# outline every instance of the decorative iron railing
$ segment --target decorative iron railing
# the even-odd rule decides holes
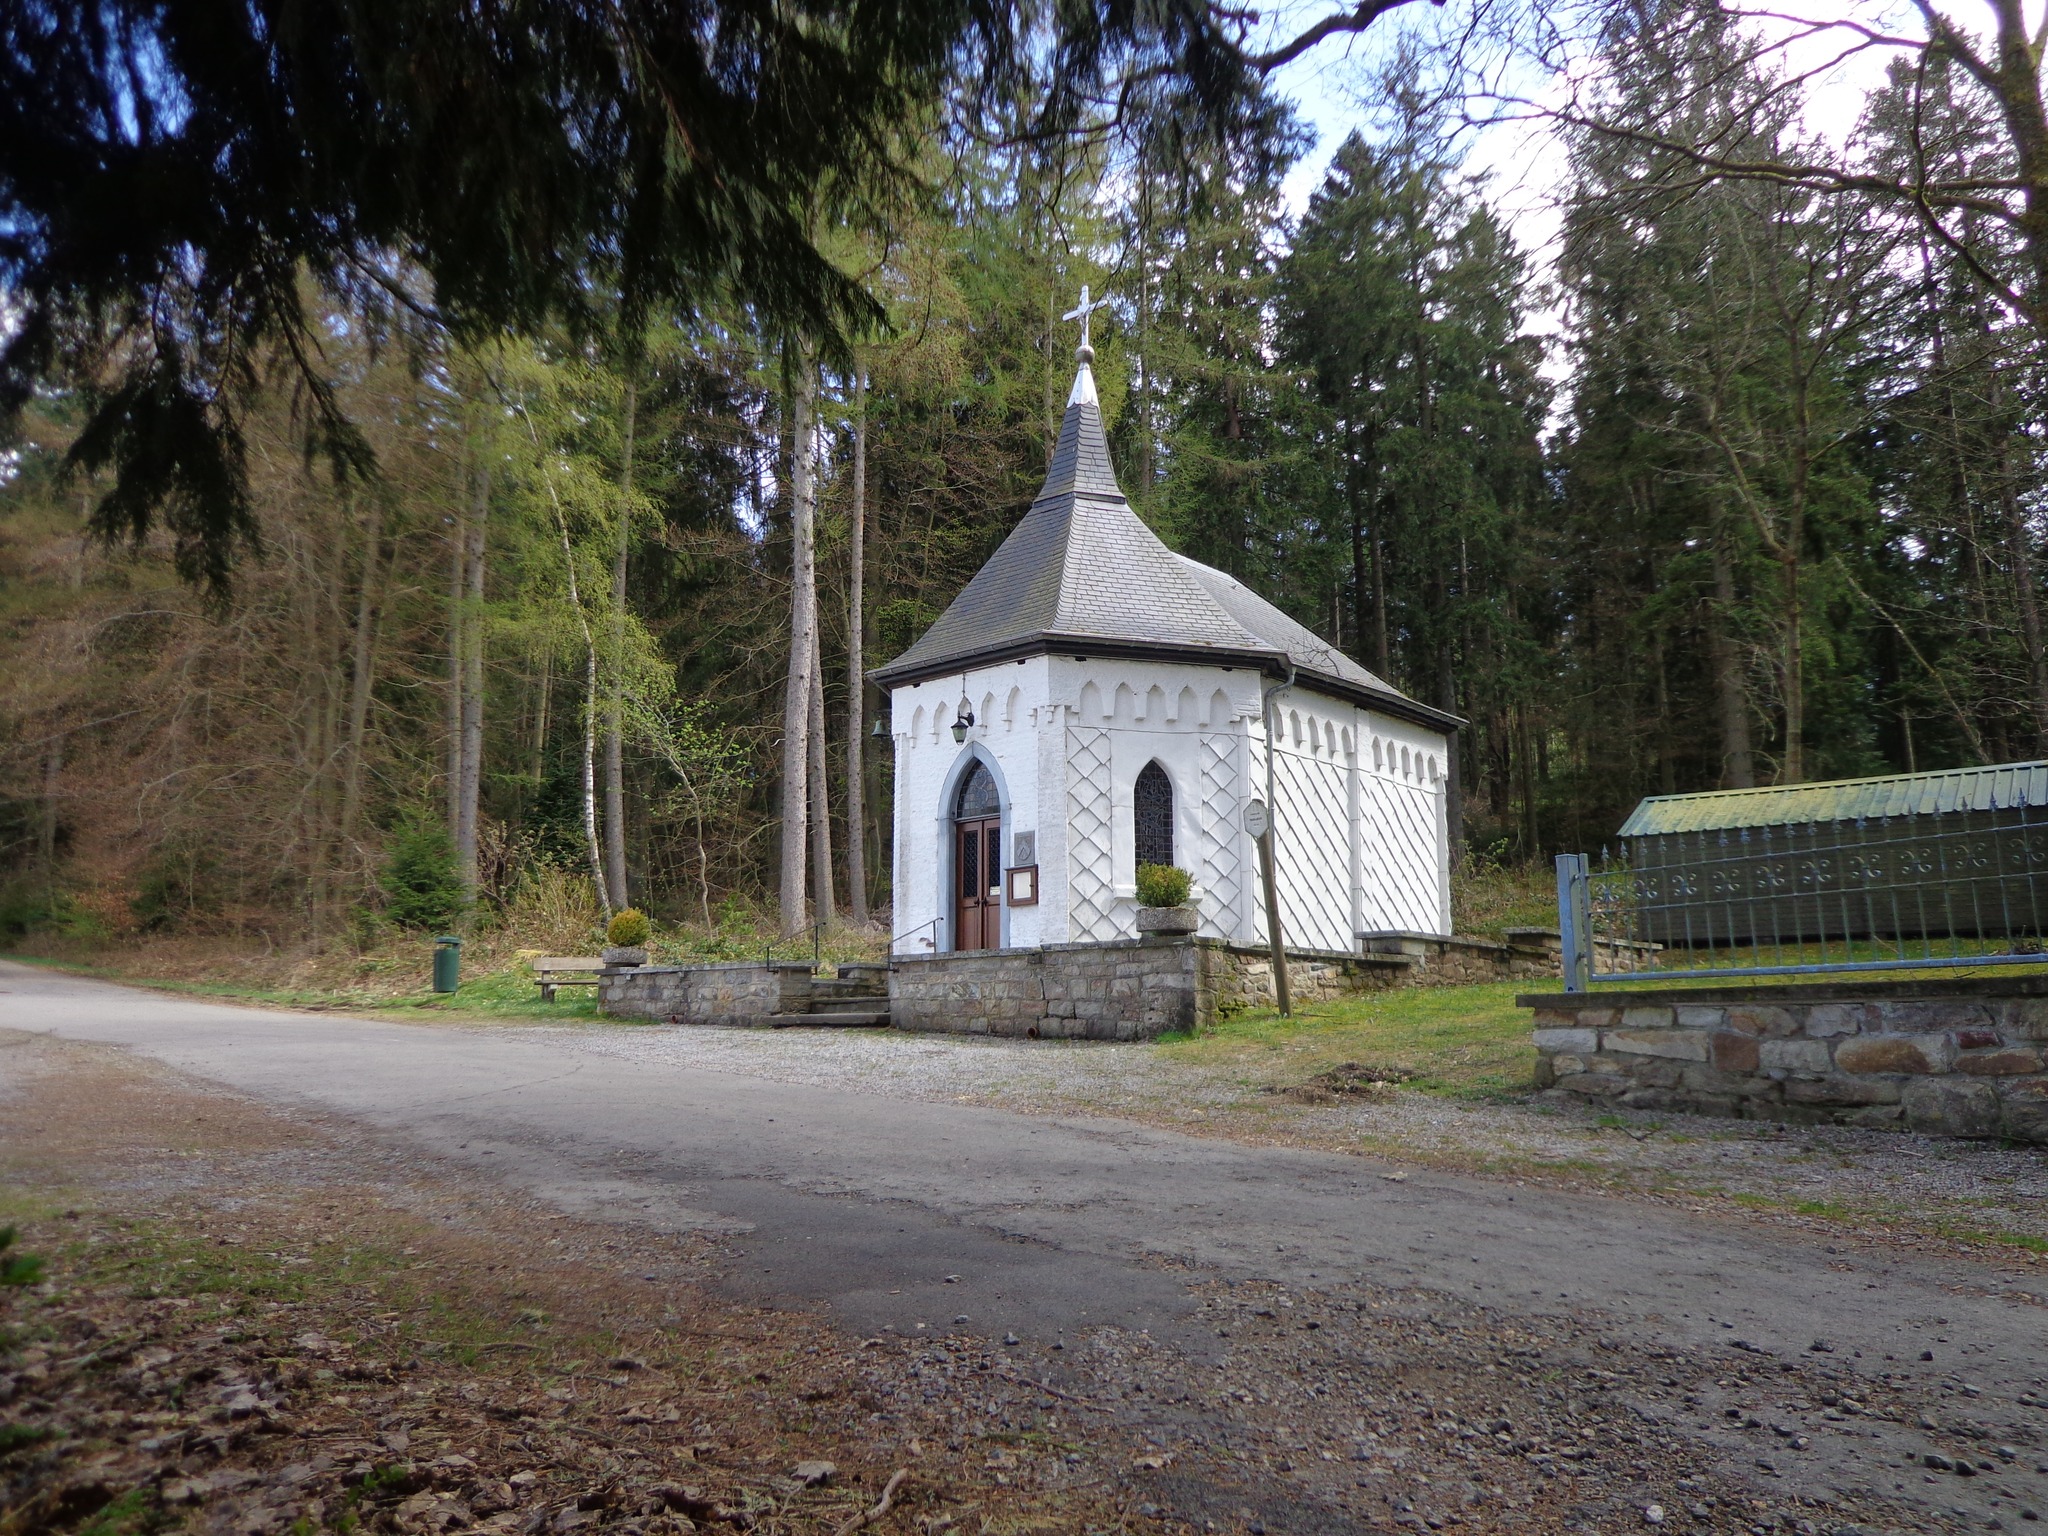
[[[1593,864],[1584,854],[1559,855],[1556,864],[1566,990],[1581,991],[1593,983],[1658,975],[1687,978],[1789,976],[1838,972],[1949,969],[2048,963],[2048,807],[2021,804],[1997,810],[1664,833],[1625,839]]]

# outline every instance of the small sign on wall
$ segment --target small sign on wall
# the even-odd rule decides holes
[[[1038,868],[1035,864],[1010,867],[1007,872],[1007,902],[1012,907],[1030,906],[1038,903]]]

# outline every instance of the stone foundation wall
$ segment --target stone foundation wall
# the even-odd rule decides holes
[[[1129,1040],[1200,1027],[1243,1009],[1273,1006],[1274,994],[1270,952],[1209,939],[1155,938],[1139,940],[896,958],[889,977],[893,1021],[899,1028],[1033,1037]],[[1404,985],[1458,983],[1556,974],[1554,951],[1546,963],[1543,952],[1465,940],[1427,939],[1435,951],[1424,956],[1404,951],[1358,955],[1313,951],[1289,951],[1289,981],[1293,1001],[1306,1003]]]
[[[897,957],[887,965],[891,1020],[898,1028],[1027,1036],[1130,1040],[1196,1028],[1246,1008],[1272,1006],[1274,995],[1270,952],[1209,939],[1158,937],[1038,948]],[[1301,1004],[1404,985],[1452,985],[1557,975],[1556,936],[1533,930],[1508,943],[1412,934],[1372,935],[1366,953],[1289,951],[1291,997]],[[599,973],[599,1011],[605,1015],[685,1024],[760,1025],[811,1006],[810,968],[805,962],[733,962],[698,965],[621,968]]]
[[[1508,930],[1504,942],[1464,937],[1398,933],[1368,933],[1358,936],[1366,958],[1405,960],[1407,973],[1389,971],[1380,978],[1380,985],[1462,985],[1559,977],[1562,973],[1562,943],[1557,930],[1520,928]],[[1597,970],[1609,973],[1633,971],[1654,952],[1655,945],[1595,941],[1594,963]]]
[[[1193,1027],[1201,1014],[1203,989],[1199,956],[1208,946],[1195,941],[1169,939],[898,957],[890,972],[890,1005],[894,1026],[909,1030],[962,1032],[1015,1037],[1133,1040]]]
[[[1399,957],[1342,955],[1331,952],[1288,952],[1290,996],[1295,1003],[1309,1003],[1419,982],[1421,971],[1410,961]],[[1206,1023],[1245,1009],[1274,1007],[1275,995],[1270,951],[1203,940],[1205,992],[1209,1007],[1202,1020]]]
[[[1523,997],[1517,1001],[1534,1011],[1538,1087],[1585,1101],[1799,1123],[1833,1122],[1910,1128],[1941,1134],[2048,1142],[2048,982],[1975,979],[1908,984],[1856,983],[1693,990],[1635,990]]]
[[[735,1026],[760,1025],[776,1014],[804,1011],[811,994],[811,965],[807,962],[729,962],[687,966],[645,966],[601,971],[598,988],[600,1014],[665,1022]]]

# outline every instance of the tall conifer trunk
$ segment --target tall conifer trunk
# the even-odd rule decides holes
[[[611,579],[612,678],[607,693],[605,719],[605,845],[608,884],[621,907],[631,904],[627,873],[625,797],[623,779],[622,685],[629,549],[632,531],[631,498],[633,493],[637,382],[630,365],[623,392],[621,467],[620,471],[621,513]]]
[[[829,924],[837,918],[837,905],[827,764],[827,744],[823,690],[822,645],[821,624],[814,623],[808,739],[809,808],[812,868],[811,882],[815,921]]]
[[[816,595],[814,553],[814,493],[810,449],[817,382],[807,350],[791,343],[796,359],[791,391],[791,629],[787,683],[785,688],[780,873],[780,919],[783,938],[796,938],[807,927],[806,888],[809,734],[816,619]]]
[[[337,835],[344,859],[356,836],[362,801],[361,791],[369,709],[376,661],[376,644],[382,613],[384,563],[382,550],[383,510],[381,500],[372,494],[365,521],[362,568],[352,642],[350,689],[344,746],[343,791]]]
[[[849,685],[847,716],[847,870],[850,916],[855,925],[864,926],[868,920],[866,862],[865,858],[864,709],[865,694],[863,633],[864,611],[865,505],[867,436],[867,377],[864,369],[855,369],[855,408],[853,430],[853,471],[848,588]]]
[[[1727,528],[1725,514],[1717,513],[1711,538],[1714,593],[1706,617],[1706,634],[1718,715],[1722,765],[1721,788],[1754,788],[1754,765],[1747,698],[1738,651],[1728,627],[1737,601],[1732,563],[1726,546]]]
[[[451,518],[448,536],[450,568],[446,643],[447,687],[445,701],[446,762],[445,773],[445,821],[452,840],[457,836],[461,810],[463,668],[463,629],[467,565],[466,507]]]
[[[483,740],[483,638],[482,609],[485,587],[486,536],[489,507],[490,475],[487,465],[479,467],[474,480],[472,505],[465,532],[465,598],[462,631],[463,660],[460,735],[459,798],[455,836],[459,872],[470,901],[474,902],[478,888],[481,768]]]

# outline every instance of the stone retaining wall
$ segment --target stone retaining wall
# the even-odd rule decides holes
[[[1557,930],[1533,928],[1508,929],[1504,942],[1465,937],[1396,932],[1361,933],[1359,937],[1362,950],[1370,958],[1407,957],[1407,974],[1391,973],[1382,978],[1382,985],[1462,985],[1559,977],[1562,971],[1562,943]],[[1595,940],[1595,969],[1608,973],[1635,971],[1655,952],[1656,945]]]
[[[1200,1027],[1245,1008],[1273,1005],[1271,952],[1207,939],[1165,938],[902,957],[891,966],[890,993],[893,1021],[899,1028],[1019,1036],[1131,1040]],[[1311,1002],[1427,980],[1442,983],[1465,979],[1462,973],[1404,953],[1353,955],[1316,951],[1289,951],[1290,992],[1296,1002]],[[1455,960],[1463,949],[1507,950],[1463,941],[1441,941]],[[1502,972],[1488,970],[1483,979],[1502,980]]]
[[[1832,1122],[1909,1128],[1950,1135],[2048,1142],[2048,981],[1976,979],[1901,984],[1862,982],[1748,988],[1621,990],[1518,998],[1534,1012],[1538,1087],[1585,1101],[1799,1123]]]
[[[803,1012],[811,995],[811,965],[807,962],[728,962],[686,966],[647,966],[604,970],[598,978],[599,1012],[606,1015],[681,1023],[734,1026],[760,1025],[777,1013]]]
[[[1130,1040],[1193,1027],[1204,1008],[1201,956],[1209,946],[1186,938],[898,957],[890,972],[890,1005],[894,1026],[908,1030],[966,1032],[1001,1036]]]
[[[1201,1027],[1245,1008],[1272,1006],[1274,995],[1270,952],[1209,939],[1154,937],[1091,944],[897,957],[887,965],[890,1012],[897,1028],[1010,1035],[1128,1040]],[[1301,1004],[1404,985],[1449,985],[1557,975],[1555,935],[1531,929],[1510,943],[1412,934],[1370,935],[1366,953],[1289,951],[1291,997]],[[691,1024],[757,1025],[810,1008],[810,965],[794,961],[618,968],[599,973],[599,1012],[612,1016]]]

